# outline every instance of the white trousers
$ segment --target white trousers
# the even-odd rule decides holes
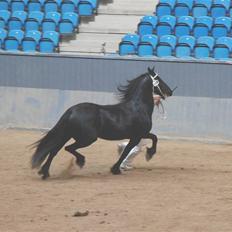
[[[128,166],[126,165],[131,165],[131,164],[133,160],[139,153],[139,151],[140,153],[143,145],[144,145],[144,141],[142,139],[139,144],[134,147],[129,153],[127,156],[122,162],[120,166],[123,167]],[[123,151],[126,146],[127,146],[128,142],[123,142],[118,145],[120,149],[121,150]]]

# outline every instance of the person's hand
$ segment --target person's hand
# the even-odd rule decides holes
[[[159,95],[153,95],[153,97],[155,105],[159,106],[157,105],[159,105],[161,100],[161,96]]]

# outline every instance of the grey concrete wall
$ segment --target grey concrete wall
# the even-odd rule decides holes
[[[116,89],[119,84],[125,84],[127,80],[132,79],[145,72],[148,66],[155,66],[161,77],[172,87],[178,86],[174,96],[165,101],[164,105],[167,116],[164,120],[157,111],[154,112],[154,122],[153,129],[158,135],[176,137],[203,138],[217,140],[232,140],[232,125],[231,121],[232,115],[232,65],[227,63],[203,62],[187,62],[160,60],[142,59],[111,57],[83,57],[51,55],[52,56],[30,55],[0,54],[0,127],[41,128],[50,128],[58,119],[65,110],[71,105],[87,101],[102,104],[109,104],[117,102],[115,95]]]

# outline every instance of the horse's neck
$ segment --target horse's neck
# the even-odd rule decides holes
[[[153,94],[148,91],[145,91],[141,89],[138,94],[131,99],[131,103],[135,105],[136,105],[140,112],[142,111],[146,112],[149,116],[151,116],[154,108]]]

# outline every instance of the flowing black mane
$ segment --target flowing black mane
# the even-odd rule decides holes
[[[131,100],[136,92],[141,86],[141,84],[144,84],[143,79],[144,81],[147,75],[148,74],[143,74],[138,77],[132,80],[127,80],[127,84],[125,85],[121,85],[117,88],[118,92],[117,96],[118,94],[120,101],[121,102],[125,102]]]

